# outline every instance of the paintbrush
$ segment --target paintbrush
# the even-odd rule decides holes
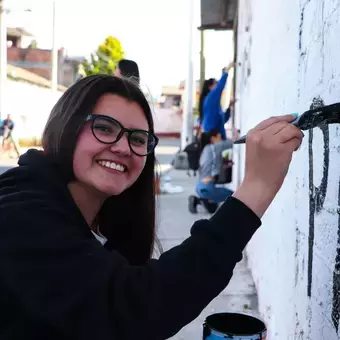
[[[317,108],[306,111],[295,119],[291,124],[297,127],[302,130],[308,130],[320,126],[324,124],[329,124],[340,123],[340,103],[336,103],[334,104]],[[246,142],[246,134],[235,141],[234,140],[234,144],[242,144]]]

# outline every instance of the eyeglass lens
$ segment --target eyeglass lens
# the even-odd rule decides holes
[[[122,126],[118,122],[104,119],[102,118],[95,118],[93,122],[93,132],[98,140],[102,141],[104,143],[113,143],[117,141],[120,136],[122,130]],[[130,147],[132,151],[139,155],[146,155],[153,151],[156,142],[154,136],[146,131],[141,130],[137,130],[130,133],[128,139]]]

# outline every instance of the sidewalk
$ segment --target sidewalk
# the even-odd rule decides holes
[[[192,225],[196,220],[209,217],[202,208],[196,216],[189,213],[187,203],[188,196],[193,193],[195,178],[187,176],[186,171],[172,170],[167,174],[172,178],[171,185],[178,185],[183,187],[183,192],[179,194],[166,194],[158,196],[159,213],[158,218],[159,232],[158,232],[164,251],[179,244],[190,235],[190,229]],[[254,284],[250,272],[247,267],[245,258],[235,267],[234,275],[227,288],[214,300],[210,304],[201,314],[198,318],[181,330],[172,340],[196,340],[202,338],[202,325],[206,317],[210,314],[221,312],[239,312],[250,313],[255,316],[258,316],[257,309],[257,298]]]

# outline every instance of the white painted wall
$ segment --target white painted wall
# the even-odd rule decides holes
[[[1,119],[5,119],[7,114],[10,113],[15,123],[14,136],[22,138],[41,137],[42,132],[48,117],[54,105],[63,93],[61,92],[53,93],[50,89],[44,88],[27,83],[8,80],[6,90],[6,103],[5,112],[1,114]]]
[[[249,262],[258,291],[260,311],[267,323],[270,340],[277,339],[284,340],[295,339],[330,340],[339,339],[337,328],[340,316],[340,256],[336,259],[339,248],[339,230],[340,126],[329,126],[329,165],[324,158],[325,146],[322,130],[318,129],[313,130],[313,141],[307,131],[302,147],[294,156],[289,173],[282,189],[264,218],[262,226],[247,248]],[[314,98],[321,98],[325,104],[340,102],[340,2],[336,0],[240,0],[240,9],[238,41],[237,95],[236,114],[238,118],[237,124],[244,133],[260,121],[270,116],[294,112],[302,112],[308,109]],[[324,173],[329,175],[324,182],[326,194],[323,201],[316,198]],[[240,150],[241,170],[244,165],[244,145],[235,149]],[[319,209],[314,215],[310,207],[313,196]],[[312,287],[308,296],[308,286]]]

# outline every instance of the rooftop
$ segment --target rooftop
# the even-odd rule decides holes
[[[8,64],[7,67],[7,74],[9,78],[14,80],[17,81],[21,81],[25,82],[42,87],[49,88],[51,88],[51,81],[48,80],[33,73],[21,68]],[[68,89],[65,86],[59,85],[58,86],[58,91],[64,92]]]
[[[7,35],[13,36],[16,37],[27,36],[32,37],[34,36],[23,28],[18,27],[12,28],[14,27],[7,27]]]

